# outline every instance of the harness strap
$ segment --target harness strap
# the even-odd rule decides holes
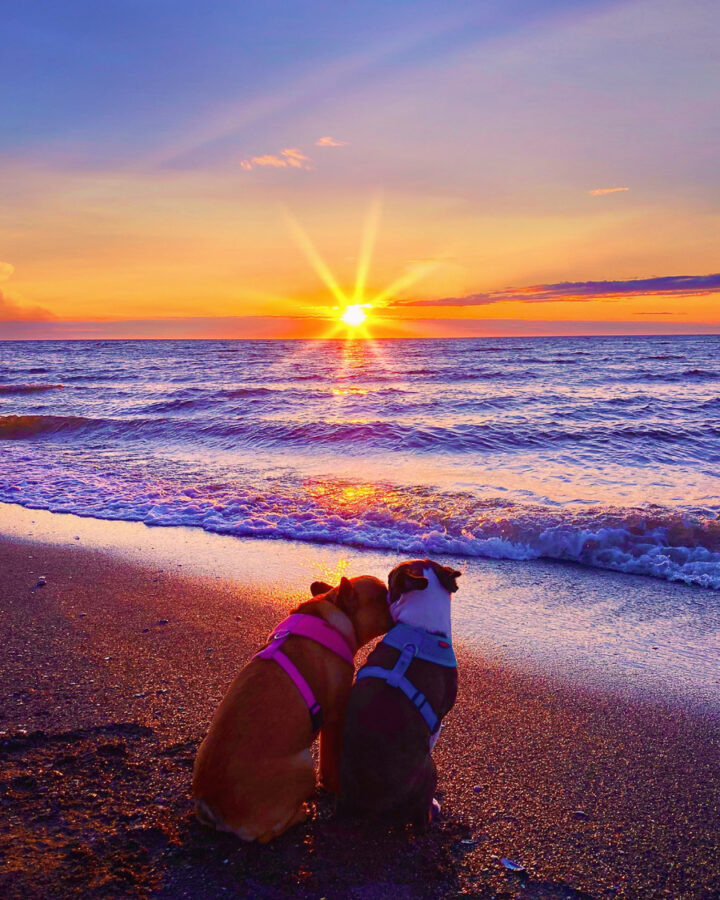
[[[356,680],[368,677],[374,677],[384,680],[393,687],[397,687],[404,693],[417,709],[428,727],[431,734],[435,734],[440,729],[440,721],[425,695],[420,691],[405,677],[400,677],[396,684],[391,682],[391,677],[394,671],[375,666],[365,666],[357,672]]]
[[[436,733],[440,726],[440,720],[424,694],[412,684],[405,674],[411,662],[418,652],[418,646],[413,643],[407,643],[403,647],[393,669],[389,670],[378,666],[365,666],[357,673],[356,680],[369,677],[378,678],[387,682],[390,687],[399,688],[408,698],[416,708],[429,728],[431,735]]]
[[[289,616],[276,627],[269,637],[273,640],[277,634],[287,633],[308,638],[331,650],[351,665],[354,665],[354,650],[343,635],[324,620],[318,617],[300,613],[294,613]]]
[[[389,671],[386,678],[387,683],[392,687],[399,687],[402,681],[408,681],[403,677],[409,666],[417,651],[417,647],[413,644],[406,644],[401,651],[400,655],[392,670]]]
[[[319,731],[322,726],[322,710],[307,681],[295,665],[281,649],[281,645],[289,635],[289,632],[277,643],[272,643],[255,655],[255,658],[273,660],[288,674],[300,693],[309,711],[313,733]]]
[[[421,628],[403,623],[397,623],[384,637],[382,643],[401,651],[409,642],[416,646],[416,657],[449,668],[457,668],[457,663],[450,639],[443,634],[430,633]]]
[[[352,666],[354,662],[353,650],[343,636],[325,621],[317,617],[298,613],[292,614],[277,626],[269,636],[269,644],[263,649],[255,654],[253,658],[273,660],[283,669],[296,686],[308,708],[313,732],[319,731],[322,726],[322,709],[307,681],[298,669],[281,648],[287,638],[293,635],[305,637],[331,650]]]

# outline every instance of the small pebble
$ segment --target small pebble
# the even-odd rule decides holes
[[[42,587],[46,585],[47,581],[45,576],[40,576],[37,582],[36,587]]]
[[[474,793],[480,793],[482,790],[482,785],[475,785],[473,789]]]
[[[157,622],[157,625],[162,626],[167,625],[169,622],[170,621],[166,619],[162,619]]]
[[[520,864],[511,860],[508,858],[502,857],[500,861],[506,870],[516,873],[521,873],[525,872],[525,868]]]

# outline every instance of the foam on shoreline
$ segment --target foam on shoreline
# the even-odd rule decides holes
[[[606,688],[688,701],[720,710],[720,681],[717,675],[717,660],[720,653],[720,607],[715,593],[640,577],[584,569],[580,566],[542,561],[525,562],[463,559],[451,556],[437,556],[463,571],[460,592],[456,595],[453,616],[456,637],[489,658]],[[103,521],[0,504],[0,535],[29,541],[97,549],[145,566],[237,582],[272,586],[292,592],[316,579],[335,582],[344,574],[372,573],[384,578],[403,555],[326,545],[214,535],[197,528],[166,528],[121,521]]]

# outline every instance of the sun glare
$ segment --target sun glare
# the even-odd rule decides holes
[[[367,319],[367,314],[361,305],[348,305],[340,316],[341,321],[352,327],[357,327],[363,324]]]
[[[336,316],[325,337],[334,337],[343,325],[349,329],[344,336],[349,340],[360,338],[369,339],[372,322],[365,310],[385,307],[402,291],[406,290],[420,279],[437,264],[416,266],[400,275],[397,279],[378,293],[374,290],[368,298],[367,282],[375,240],[379,225],[382,195],[378,194],[372,201],[366,216],[363,228],[354,285],[351,291],[340,284],[304,229],[288,210],[284,210],[285,218],[293,236],[318,276],[338,303],[333,309]]]

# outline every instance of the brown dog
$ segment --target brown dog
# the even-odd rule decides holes
[[[337,588],[318,581],[311,585],[312,600],[301,604],[283,624],[301,620],[307,628],[329,635],[327,643],[286,630],[272,633],[282,644],[271,641],[260,654],[270,654],[280,645],[285,659],[255,657],[239,672],[216,712],[207,735],[200,748],[195,763],[192,788],[198,817],[205,823],[235,834],[243,840],[269,841],[306,817],[304,804],[315,791],[316,777],[310,750],[319,723],[310,714],[311,701],[303,698],[303,684],[322,712],[320,770],[323,787],[337,794],[345,710],[353,678],[352,656],[359,647],[387,631],[392,624],[384,582],[369,575],[349,579],[343,578]],[[346,658],[329,648],[333,640],[341,644]]]

